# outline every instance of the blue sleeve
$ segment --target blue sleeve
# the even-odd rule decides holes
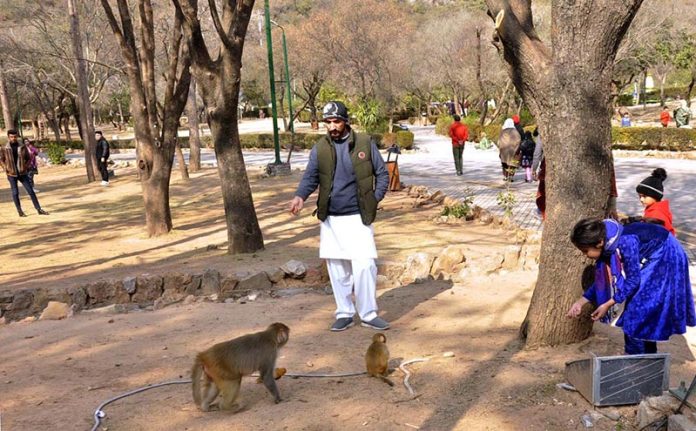
[[[590,287],[581,295],[596,306],[602,304],[597,304],[595,288],[595,284],[593,282]]]
[[[372,141],[371,146],[371,157],[375,178],[375,197],[378,202],[382,200],[386,194],[389,184],[389,175],[381,154],[376,144]]]
[[[319,184],[319,175],[317,151],[316,146],[314,146],[311,151],[306,169],[302,179],[294,195],[301,197],[304,201],[315,191]]]
[[[621,303],[632,296],[637,291],[640,286],[640,248],[638,239],[633,235],[620,238],[620,243],[618,248],[621,254],[622,265],[625,278],[622,284],[618,284],[614,299],[617,303]]]

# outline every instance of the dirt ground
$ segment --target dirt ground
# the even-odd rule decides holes
[[[393,373],[394,388],[367,377],[280,379],[279,386],[284,401],[276,406],[264,388],[249,378],[242,384],[241,413],[199,412],[192,404],[189,385],[166,386],[134,395],[107,406],[103,430],[551,430],[584,429],[579,418],[592,407],[578,394],[558,389],[565,362],[595,354],[620,354],[623,340],[620,330],[597,325],[595,335],[581,344],[529,351],[523,350],[516,333],[530,301],[535,271],[501,272],[488,276],[472,276],[464,282],[434,281],[378,291],[381,313],[393,326],[386,334],[393,364],[421,356],[430,360],[410,366],[413,375],[410,380],[419,397],[410,401],[400,370]],[[0,326],[0,424],[3,430],[82,430],[90,428],[94,411],[103,400],[148,384],[188,377],[194,354],[219,341],[261,329],[277,320],[291,327],[291,336],[277,363],[292,373],[334,373],[361,371],[373,331],[357,326],[339,334],[327,331],[335,307],[332,296],[316,290],[290,290],[280,297],[262,296],[253,302],[225,304],[204,302],[126,314],[81,313],[64,321],[41,321]],[[6,183],[0,182],[0,219],[13,222],[0,224],[0,285],[14,289],[37,286],[68,286],[103,278],[214,267],[224,272],[276,266],[292,258],[318,263],[318,226],[309,209],[296,219],[286,214],[287,205],[299,177],[258,179],[252,172],[255,201],[267,248],[254,255],[231,257],[224,253],[226,236],[216,170],[204,170],[187,183],[173,180],[172,203],[175,231],[167,238],[149,239],[142,234],[143,215],[134,171],[120,172],[109,188],[84,184],[82,169],[63,167],[43,170],[37,180],[42,205],[52,213],[49,217],[16,218]],[[388,196],[375,224],[380,258],[398,261],[419,250],[438,251],[450,243],[467,243],[469,258],[501,252],[509,241],[509,233],[474,223],[446,226],[431,223],[438,209],[413,209],[404,192]],[[691,378],[696,368],[687,337],[674,337],[659,350],[672,353],[671,386]],[[597,430],[631,429],[636,407],[620,408],[621,422],[601,419],[594,425]],[[209,243],[221,246],[219,250],[206,250]]]

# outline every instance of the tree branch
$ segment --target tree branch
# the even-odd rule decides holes
[[[235,48],[232,42],[227,35],[222,27],[222,26],[215,2],[215,0],[208,0],[208,2],[213,23],[216,31],[219,37],[223,44],[228,50],[233,51]]]
[[[198,18],[198,7],[197,0],[172,0],[172,3],[185,19],[181,24],[189,46],[189,52],[196,64],[208,71],[212,70],[214,65],[204,39]]]

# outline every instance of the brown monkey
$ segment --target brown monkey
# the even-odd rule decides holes
[[[275,380],[279,380],[281,378],[287,373],[287,369],[285,368],[275,368],[274,374],[274,378]],[[263,383],[263,380],[260,375],[257,379],[257,383]]]
[[[282,323],[275,322],[263,331],[242,336],[223,343],[219,343],[198,354],[192,369],[192,389],[194,401],[202,411],[209,411],[212,403],[220,393],[221,397],[218,407],[222,410],[238,410],[235,401],[239,392],[242,377],[258,370],[265,386],[274,397],[276,403],[280,402],[281,398],[274,377],[275,366],[278,350],[285,345],[289,338],[289,328]],[[201,389],[201,379],[203,384]]]
[[[382,333],[377,333],[372,338],[373,342],[369,347],[366,353],[365,358],[367,372],[369,376],[380,378],[383,381],[393,387],[393,382],[386,377],[388,374],[388,368],[389,352],[386,343],[386,336]]]

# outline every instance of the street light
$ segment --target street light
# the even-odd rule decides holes
[[[284,62],[286,82],[288,103],[289,115],[290,124],[289,124],[291,133],[294,135],[293,109],[292,104],[292,96],[291,81],[289,69],[289,64],[287,47],[285,31],[283,27],[276,22],[271,19],[271,23],[281,29],[282,33],[282,41],[284,57]]]
[[[280,154],[280,150],[277,120],[277,112],[275,90],[275,81],[273,59],[273,54],[271,32],[271,26],[269,0],[265,0],[264,8],[265,24],[267,46],[269,75],[271,98],[274,142],[275,154],[275,165],[281,165]]]

